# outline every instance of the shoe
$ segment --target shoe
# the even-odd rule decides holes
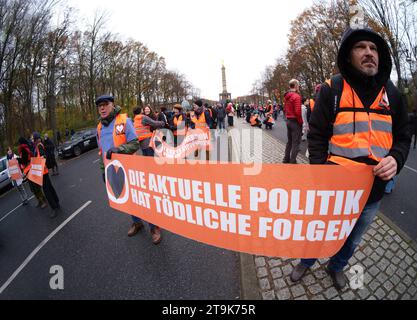
[[[23,207],[24,206],[28,205],[28,201],[26,198],[22,203]]]
[[[291,281],[296,282],[298,282],[303,276],[308,268],[300,263],[293,269],[293,270],[290,277]]]
[[[50,214],[49,216],[51,219],[57,217],[58,213],[58,209],[53,209]]]
[[[42,209],[46,208],[47,207],[47,203],[46,202],[42,202],[41,206],[39,207]]]
[[[346,276],[345,275],[343,271],[338,272],[331,270],[327,267],[326,266],[326,271],[328,272],[332,279],[335,287],[337,288],[335,289],[341,290],[346,286],[347,282]]]
[[[159,227],[154,227],[151,231],[152,238],[152,242],[156,245],[160,243],[162,239],[161,231]]]
[[[132,237],[132,236],[136,235],[143,226],[143,224],[141,221],[137,223],[133,223],[131,227],[128,232],[128,237]]]

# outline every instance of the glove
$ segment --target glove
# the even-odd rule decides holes
[[[118,151],[118,148],[112,147],[114,148],[109,149],[106,154],[106,159],[111,160],[112,154],[114,153],[118,153],[119,149]]]

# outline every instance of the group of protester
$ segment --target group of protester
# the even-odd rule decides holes
[[[22,174],[20,179],[12,180],[12,185],[18,189],[23,205],[27,205],[28,203],[29,197],[23,184],[23,180],[27,177],[31,168],[31,158],[45,158],[45,165],[42,174],[42,186],[30,180],[28,182],[30,189],[38,201],[36,207],[43,209],[49,205],[52,210],[50,215],[51,219],[56,217],[60,209],[59,199],[55,190],[49,177],[49,170],[52,170],[52,175],[59,175],[58,166],[55,157],[55,146],[46,133],[43,140],[42,139],[40,133],[34,132],[29,139],[22,137],[19,138],[18,143],[18,156],[13,152],[11,147],[8,148],[7,156],[8,164],[11,159],[16,159]]]
[[[110,95],[100,96],[95,102],[100,116],[97,133],[103,178],[105,183],[104,158],[111,160],[114,153],[127,154],[140,153],[145,156],[154,157],[154,152],[150,145],[153,130],[164,128],[172,130],[174,134],[174,144],[178,147],[189,128],[214,129],[224,130],[226,117],[229,126],[233,126],[233,116],[244,117],[251,126],[271,129],[276,119],[283,109],[286,121],[288,141],[282,163],[295,164],[303,132],[308,141],[309,156],[310,164],[322,164],[345,165],[362,163],[373,166],[374,182],[369,198],[354,228],[344,245],[330,260],[327,269],[338,289],[342,289],[347,283],[343,270],[352,256],[361,239],[377,213],[387,182],[400,172],[407,159],[411,142],[410,124],[405,101],[390,79],[392,65],[389,48],[385,40],[378,34],[368,29],[348,29],[343,36],[339,50],[337,63],[340,73],[321,85],[316,86],[313,99],[303,99],[300,94],[300,82],[294,79],[289,82],[289,90],[284,96],[284,107],[274,104],[268,100],[266,105],[244,104],[218,104],[211,106],[200,100],[195,101],[191,110],[185,110],[178,104],[174,106],[172,112],[163,107],[157,113],[149,106],[135,108],[131,118],[121,112],[121,108],[114,103],[114,97]],[[43,145],[39,134],[33,133],[34,150],[24,138],[19,139],[19,160],[22,170],[26,170],[32,156],[39,157],[47,155],[46,144]],[[44,207],[45,196],[52,208],[59,208],[59,201],[53,188],[46,169],[44,173],[43,195],[38,187],[30,182],[32,191],[38,199],[40,207]],[[297,283],[316,260],[313,256],[311,259],[302,259],[291,274],[291,280]],[[128,232],[128,237],[135,236],[144,226],[143,220],[132,215],[132,224]],[[161,229],[157,226],[149,224],[153,244],[159,244],[162,239]],[[417,123],[417,115],[415,110],[413,121]],[[417,127],[413,127],[413,134],[417,134]]]
[[[167,129],[172,131],[174,138],[174,146],[180,146],[189,129],[198,129],[207,130],[214,129],[225,130],[225,120],[227,116],[229,126],[233,126],[233,119],[235,114],[235,110],[232,103],[224,105],[219,103],[215,106],[211,106],[201,100],[194,101],[192,109],[185,109],[179,104],[175,104],[172,111],[163,106],[157,113],[148,105],[143,108],[139,106],[134,109],[132,118],[121,112],[121,108],[115,104],[114,97],[110,95],[104,95],[97,98],[96,103],[100,117],[99,123],[97,129],[97,137],[101,162],[100,166],[102,171],[103,181],[106,182],[104,168],[104,158],[111,160],[113,153],[128,154],[134,154],[138,152],[144,156],[154,157],[154,150],[150,143],[153,135],[153,131],[160,129]],[[128,236],[131,237],[138,233],[144,226],[143,221],[136,216],[132,216],[132,224],[128,232]],[[153,224],[149,224],[152,240],[154,244],[159,244],[162,239],[161,229]],[[210,160],[209,147],[206,151],[206,160]],[[200,151],[196,149],[195,156],[197,157]]]

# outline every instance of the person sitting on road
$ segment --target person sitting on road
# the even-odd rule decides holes
[[[259,114],[257,111],[253,113],[250,119],[250,123],[252,127],[257,127],[262,128],[262,123],[260,119],[259,118]]]
[[[266,115],[266,119],[263,122],[264,126],[265,124],[265,129],[268,130],[272,130],[272,126],[276,123],[275,122],[271,113],[269,113]]]

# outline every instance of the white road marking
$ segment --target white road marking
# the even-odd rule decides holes
[[[0,294],[2,294],[7,288],[11,283],[19,274],[30,262],[36,255],[54,236],[67,224],[74,218],[83,210],[92,203],[92,201],[88,201],[68,218],[58,227],[46,238],[41,242],[37,248],[32,251],[32,252],[19,267],[1,287],[0,290]]]
[[[417,170],[405,165],[404,167],[416,173],[417,173]]]
[[[93,161],[94,164],[100,161],[100,159],[96,159],[98,160]]]
[[[22,206],[24,205],[22,204],[19,205],[8,213],[3,217],[0,219],[0,223],[1,222],[5,219],[11,214],[15,211]],[[34,198],[34,196],[32,196],[26,200],[28,200],[28,201]]]

